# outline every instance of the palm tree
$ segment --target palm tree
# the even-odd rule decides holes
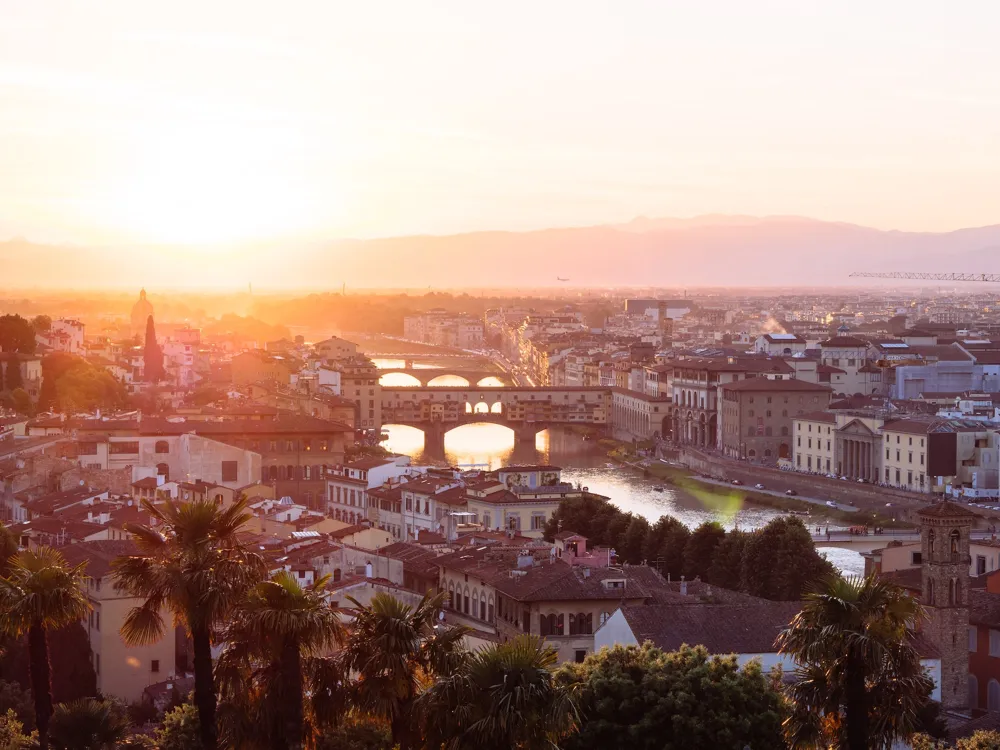
[[[157,506],[145,499],[141,507],[157,521],[156,528],[131,524],[128,528],[138,546],[138,555],[119,558],[113,565],[117,585],[132,595],[145,601],[129,612],[121,628],[121,635],[128,645],[152,644],[165,635],[164,610],[169,610],[176,621],[184,623],[192,638],[195,676],[194,702],[198,710],[202,740],[205,750],[217,750],[216,697],[211,648],[213,638],[236,605],[265,574],[263,558],[240,542],[239,531],[251,517],[246,511],[246,499],[241,499],[225,510],[208,501],[181,503],[170,501]]]
[[[57,705],[51,723],[51,743],[54,750],[116,750],[118,744],[128,736],[131,724],[128,714],[124,706],[111,700],[81,699]]]
[[[808,594],[802,610],[778,637],[779,652],[793,656],[800,665],[800,680],[788,689],[794,707],[784,726],[792,747],[809,746],[824,738],[840,749],[888,748],[896,737],[907,736],[914,729],[918,712],[932,689],[932,682],[925,674],[913,642],[913,627],[925,616],[922,606],[898,586],[874,576],[864,577],[829,577],[816,592]]]
[[[72,568],[68,567],[61,553],[49,547],[40,547],[33,551],[23,551],[10,560],[8,576],[0,579],[0,628],[15,638],[28,633],[29,673],[41,750],[47,750],[49,722],[53,712],[47,633],[49,629],[57,629],[85,617],[90,607],[81,587],[85,563]]]
[[[464,660],[461,640],[469,630],[464,627],[444,628],[436,622],[446,594],[425,595],[414,608],[387,594],[377,593],[367,607],[348,596],[354,607],[350,612],[354,618],[343,657],[344,668],[358,676],[354,685],[357,707],[390,723],[394,743],[404,750],[413,746],[413,704],[422,687],[434,676],[451,674]]]
[[[316,688],[308,677],[316,673],[311,660],[323,658],[329,650],[344,640],[344,629],[337,612],[328,602],[325,589],[330,577],[326,576],[303,588],[289,572],[281,571],[270,580],[258,583],[234,612],[232,621],[224,635],[227,646],[220,657],[217,672],[222,694],[234,706],[242,709],[238,713],[252,721],[226,721],[229,728],[227,746],[237,747],[248,744],[242,726],[251,726],[253,739],[271,749],[298,750],[306,744],[311,731],[307,724],[305,693],[315,694]]]
[[[18,544],[14,533],[0,521],[0,576],[6,576],[9,571],[11,559],[18,553]]]
[[[509,747],[527,750],[557,747],[557,741],[575,728],[578,718],[576,708],[569,691],[555,683],[553,672],[558,663],[558,653],[535,636],[524,635],[506,643],[490,645],[468,656],[454,673],[440,679],[417,699],[415,706],[429,747],[441,747],[451,750],[474,747],[483,750],[504,750]]]

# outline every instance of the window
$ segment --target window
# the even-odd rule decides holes
[[[96,630],[100,630],[100,612],[98,609],[95,613],[95,628]]]
[[[152,673],[159,673],[160,669],[160,664],[159,660],[151,660],[151,665],[150,669]]]
[[[238,481],[238,461],[222,461],[221,471],[222,475],[222,482],[233,482]]]
[[[109,444],[109,454],[139,454],[139,445],[138,441],[129,441],[127,442],[113,442]]]
[[[583,663],[585,659],[586,655],[586,650],[575,650],[574,655],[574,659],[576,663]]]
[[[546,521],[545,512],[533,512],[531,518],[531,530],[539,530],[544,529]]]
[[[977,651],[978,629],[974,626],[969,626],[968,631],[968,649],[970,653],[974,653]]]
[[[169,444],[166,440],[155,441],[154,452],[158,454],[165,454],[169,453]]]
[[[976,575],[982,575],[986,573],[986,560],[985,556],[981,555],[977,555],[976,560]]]
[[[911,565],[920,565],[922,562],[922,553],[916,551],[911,553]]]
[[[974,674],[968,674],[968,704],[970,708],[979,708],[978,680]]]
[[[993,677],[988,684],[987,709],[991,711],[1000,711],[1000,683]]]
[[[1000,656],[1000,630],[990,629],[989,634],[989,656]]]

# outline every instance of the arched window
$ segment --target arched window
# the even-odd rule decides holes
[[[748,451],[748,455],[751,459],[752,458],[756,457],[756,452],[753,448]]]
[[[477,589],[474,589],[472,597],[472,610],[471,610],[473,617],[478,616],[479,606],[479,594]]]
[[[165,481],[169,481],[169,468],[168,464],[164,463],[158,463],[156,467],[158,476],[163,476]]]
[[[770,458],[772,456],[772,452],[770,448],[766,449],[765,448],[764,455],[766,458]]]
[[[311,468],[308,464],[303,467],[303,476],[304,480],[311,480]]]
[[[277,480],[285,480],[287,475],[286,472],[286,468],[283,464],[277,467],[278,471],[277,472]]]
[[[987,709],[991,711],[1000,711],[1000,683],[994,678],[988,682]]]
[[[463,611],[467,616],[470,612],[470,597],[469,590],[467,587],[464,592],[464,606]]]
[[[611,613],[606,611],[600,613],[599,620],[599,626],[603,626],[611,616]]]
[[[169,443],[164,440],[160,440],[155,442],[154,451],[157,454],[165,454],[169,453]]]
[[[488,604],[488,614],[487,619],[490,623],[494,621],[494,600],[492,596],[490,596]]]
[[[220,506],[222,505],[224,501],[223,496],[222,494],[216,494],[214,498],[214,501],[216,505]]]
[[[569,616],[569,635],[578,635],[577,624],[577,618],[575,614],[571,613]]]
[[[455,609],[455,595],[454,582],[449,582],[448,605],[450,609]]]
[[[781,431],[781,436],[786,436],[789,434],[789,430],[787,426],[782,426]]]
[[[564,615],[560,613],[557,617],[556,620],[555,630],[554,635],[564,635]]]
[[[484,594],[480,601],[479,615],[480,619],[485,620],[487,619],[487,604],[485,594]]]
[[[337,582],[341,580],[342,573],[340,568],[336,568],[333,572],[332,581]]]
[[[979,707],[978,679],[974,674],[968,674],[968,704],[970,708],[975,709]]]
[[[928,598],[927,605],[933,606],[935,603],[934,580],[930,579],[928,582],[928,588],[927,592],[928,594]]]
[[[933,529],[928,531],[927,539],[928,541],[928,553],[929,557],[933,556],[935,549],[935,533]]]
[[[957,530],[953,530],[950,535],[950,552],[953,558],[957,557],[959,553],[960,537],[960,532]]]

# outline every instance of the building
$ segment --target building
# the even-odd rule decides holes
[[[294,361],[282,355],[269,353],[263,350],[252,350],[238,354],[232,358],[231,363],[232,381],[234,385],[242,385],[264,381],[274,381],[280,384],[291,384],[293,376],[299,369]]]
[[[406,456],[394,456],[390,458],[367,458],[358,460],[340,467],[331,468],[326,475],[326,484],[325,497],[327,513],[333,518],[354,524],[364,520],[377,521],[369,512],[369,491],[389,483],[395,484],[400,478],[421,471],[410,467],[410,458]]]
[[[54,351],[73,354],[81,356],[85,353],[84,338],[85,325],[80,321],[73,319],[57,319],[52,321],[49,330],[36,333],[36,340],[42,345]]]
[[[340,373],[341,397],[354,404],[356,410],[355,427],[364,430],[380,430],[382,425],[382,387],[379,382],[380,375],[374,363],[366,357],[360,356],[338,361],[333,366]]]
[[[826,409],[829,404],[831,392],[829,387],[798,380],[773,379],[758,377],[719,386],[721,422],[720,426],[722,449],[730,457],[768,462],[792,458],[792,419],[804,413]]]
[[[484,345],[484,322],[476,317],[460,313],[456,314],[441,308],[436,308],[418,315],[405,316],[403,322],[404,338],[411,340],[434,345],[465,349],[478,349]]]
[[[131,337],[144,337],[148,318],[154,315],[154,309],[151,303],[148,301],[145,289],[140,290],[139,297],[132,308],[130,316],[130,325],[129,332]]]
[[[829,474],[837,469],[837,464],[835,447],[836,443],[837,416],[831,412],[817,411],[803,414],[792,419],[794,442],[792,446],[794,468],[799,471]]]
[[[161,615],[167,627],[166,635],[148,646],[126,646],[120,634],[120,629],[130,611],[143,604],[144,600],[127,595],[115,586],[111,573],[111,564],[118,557],[137,553],[137,548],[132,541],[87,541],[64,547],[61,551],[70,565],[86,564],[84,589],[92,609],[82,623],[89,635],[98,692],[127,702],[139,702],[146,687],[167,679],[175,674],[176,650],[172,615],[164,608]]]
[[[757,353],[772,356],[789,356],[797,354],[804,354],[808,345],[806,340],[794,334],[788,333],[764,333],[755,340],[754,348]]]
[[[358,354],[358,345],[335,336],[331,336],[330,338],[317,342],[314,346],[315,353],[324,360],[333,360],[353,357]]]

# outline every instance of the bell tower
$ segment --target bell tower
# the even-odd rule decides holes
[[[961,709],[968,705],[968,648],[970,559],[970,534],[976,516],[960,505],[947,501],[942,501],[918,511],[921,525],[922,601],[929,615],[922,631],[941,653],[941,704],[944,709]]]

